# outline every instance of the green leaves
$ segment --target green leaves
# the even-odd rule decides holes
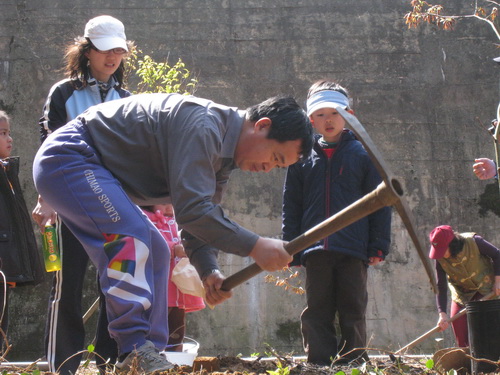
[[[283,364],[280,362],[278,362],[277,367],[279,367],[275,370],[267,370],[267,372],[271,375],[289,375],[290,373],[290,369],[288,366],[284,367],[283,368]]]
[[[163,61],[156,61],[149,55],[143,55],[142,50],[136,49],[130,53],[128,60],[126,62],[126,77],[133,81],[132,75],[136,74],[139,79],[135,89],[130,90],[133,94],[144,93],[178,93],[186,95],[190,94],[194,94],[198,80],[194,77],[180,57],[172,67],[168,62],[168,58]]]
[[[426,368],[430,370],[433,369],[434,365],[434,363],[433,359],[430,359],[426,361],[425,364]]]
[[[190,94],[194,92],[194,89],[198,81],[194,78],[190,78],[190,72],[186,67],[184,63],[180,57],[175,65],[170,66],[167,61],[161,62],[157,62],[148,55],[145,55],[143,59],[138,61],[138,68],[136,72],[141,79],[141,81],[138,86],[138,92],[145,93],[173,93]]]

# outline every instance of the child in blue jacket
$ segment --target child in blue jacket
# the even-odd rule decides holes
[[[301,327],[304,347],[308,357],[308,362],[320,365],[330,365],[332,361],[341,362],[369,360],[364,348],[366,344],[367,268],[384,260],[389,250],[390,241],[391,209],[386,207],[344,228],[296,255],[291,265],[304,265],[306,269],[306,286],[307,306],[301,315]],[[313,126],[318,133],[311,157],[304,162],[295,163],[288,168],[284,189],[283,208],[283,240],[290,241],[374,190],[380,182],[381,178],[363,146],[351,131],[344,128],[345,120],[336,110],[341,107],[351,113],[347,91],[336,83],[322,80],[313,84],[309,90],[307,102],[307,113]],[[338,342],[334,322],[337,314],[342,338]]]

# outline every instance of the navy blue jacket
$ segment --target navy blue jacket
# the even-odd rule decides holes
[[[292,240],[375,189],[382,180],[365,149],[350,130],[345,129],[340,142],[331,158],[327,158],[317,141],[317,137],[312,154],[306,161],[296,163],[288,168],[284,189],[283,204],[283,239],[287,241]],[[388,253],[390,244],[391,208],[385,207],[335,233],[298,254],[294,258],[292,265],[304,264],[308,253],[325,249],[356,257],[368,262],[369,257],[378,256],[384,259]]]

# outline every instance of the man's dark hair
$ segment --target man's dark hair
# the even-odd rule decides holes
[[[465,238],[458,233],[454,231],[454,237],[451,241],[449,245],[450,252],[450,256],[454,257],[456,256],[462,251],[465,244]]]
[[[247,109],[247,120],[255,122],[262,118],[266,117],[273,121],[269,132],[267,138],[277,140],[279,143],[301,139],[301,159],[304,160],[309,156],[313,146],[313,131],[312,126],[306,113],[297,103],[293,97],[285,96],[277,96],[268,99],[261,103],[253,106]]]

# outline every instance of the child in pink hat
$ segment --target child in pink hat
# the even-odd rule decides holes
[[[438,325],[442,331],[449,327],[449,318],[447,314],[447,286],[450,288],[452,301],[450,311],[451,318],[464,308],[467,302],[479,299],[494,290],[498,297],[500,293],[500,250],[475,233],[457,233],[448,225],[441,225],[432,230],[429,237],[431,244],[429,258],[435,259],[438,290],[436,301],[439,314]],[[452,326],[458,347],[465,347],[469,346],[467,320],[465,315],[452,322]]]

